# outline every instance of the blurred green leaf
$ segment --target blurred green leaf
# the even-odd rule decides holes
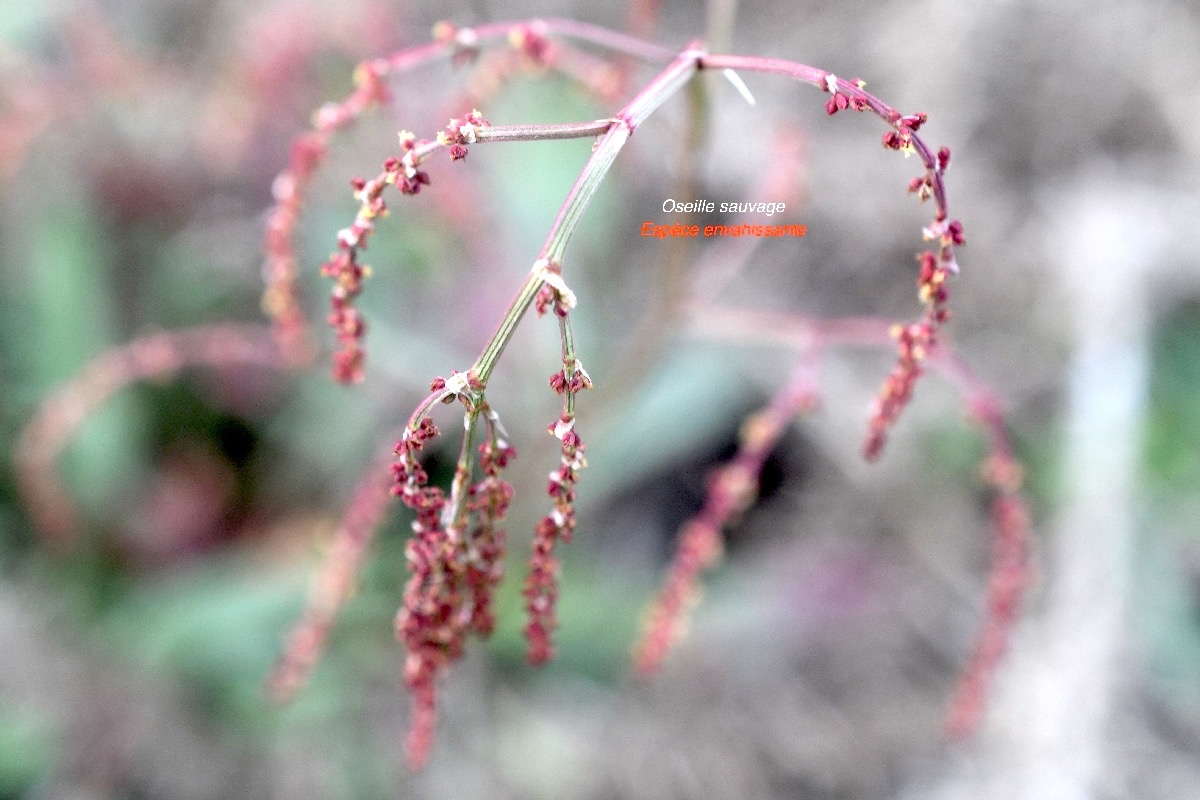
[[[109,280],[110,255],[102,226],[77,195],[69,193],[61,197],[52,214],[37,216],[26,251],[27,266],[20,274],[24,284],[19,295],[27,328],[11,342],[16,362],[25,366],[20,380],[36,395],[42,395],[76,375],[85,363],[118,341],[114,296]],[[144,454],[144,410],[133,395],[123,391],[86,419],[63,457],[63,470],[76,497],[88,516],[103,517],[106,508],[112,513],[114,499],[129,491],[140,477]]]
[[[15,798],[29,795],[37,784],[48,776],[58,756],[56,737],[51,725],[43,719],[0,702],[0,798]]]

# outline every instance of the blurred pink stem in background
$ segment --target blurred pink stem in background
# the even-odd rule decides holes
[[[1012,653],[999,674],[991,714],[969,759],[934,792],[920,787],[910,797],[1054,799],[1084,800],[1103,797],[1120,770],[1114,747],[1124,736],[1114,723],[1114,704],[1123,687],[1128,607],[1143,429],[1148,403],[1149,332],[1148,277],[1160,256],[1154,243],[1167,240],[1155,227],[1163,217],[1129,202],[1127,192],[1115,193],[1105,180],[1080,184],[1047,205],[1063,210],[1051,229],[1074,347],[1067,373],[1064,453],[1062,463],[1061,505],[1046,559],[1042,612],[1028,619],[1014,638]]]
[[[79,522],[72,498],[58,477],[57,458],[80,426],[93,411],[122,389],[140,380],[169,377],[185,367],[226,368],[243,365],[282,369],[283,362],[267,327],[258,325],[216,324],[144,336],[98,355],[75,376],[43,401],[33,419],[22,429],[14,454],[19,487],[40,534],[53,548],[61,552],[73,548],[79,532]]]

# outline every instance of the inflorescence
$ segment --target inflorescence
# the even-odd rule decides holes
[[[951,728],[961,734],[977,724],[988,679],[1004,651],[1028,577],[1029,514],[1020,493],[1021,471],[1012,455],[996,405],[941,341],[941,326],[950,318],[948,282],[959,271],[954,249],[965,242],[961,221],[950,219],[943,180],[951,159],[947,147],[934,152],[919,136],[925,114],[903,115],[864,90],[864,83],[782,59],[708,54],[698,41],[678,52],[601,28],[561,19],[462,27],[439,22],[432,42],[360,64],[350,96],[317,110],[313,130],[294,141],[287,167],[272,185],[275,202],[266,225],[263,307],[274,325],[270,361],[300,367],[311,361],[312,340],[300,295],[294,239],[303,203],[334,136],[372,108],[390,103],[389,80],[412,67],[446,55],[458,65],[478,64],[476,98],[494,91],[513,62],[483,57],[486,43],[506,39],[517,62],[537,69],[558,69],[607,101],[618,95],[633,59],[656,65],[662,71],[616,113],[602,120],[549,125],[492,126],[476,109],[453,119],[431,140],[401,131],[398,150],[375,177],[351,181],[358,211],[320,271],[333,282],[328,321],[334,332],[333,376],[346,384],[364,380],[366,322],[356,302],[371,271],[361,260],[379,220],[387,216],[386,187],[414,196],[433,183],[424,163],[439,150],[460,162],[477,143],[593,137],[594,150],[568,195],[532,268],[488,343],[470,369],[435,379],[397,438],[387,469],[374,462],[362,479],[270,684],[278,698],[287,699],[302,684],[318,658],[339,609],[346,603],[390,493],[414,514],[406,550],[409,575],[394,631],[406,649],[403,676],[414,702],[407,756],[414,768],[428,759],[437,719],[437,684],[449,665],[463,656],[468,636],[487,637],[496,626],[493,604],[506,552],[504,521],[514,494],[503,473],[517,455],[487,397],[487,381],[519,322],[530,309],[558,321],[562,367],[548,381],[563,407],[547,429],[559,442],[559,461],[545,484],[551,508],[536,525],[524,590],[528,660],[536,665],[552,658],[559,583],[558,544],[571,541],[576,525],[576,492],[587,449],[577,427],[576,398],[593,384],[576,351],[570,316],[578,301],[563,276],[563,256],[578,221],[615,158],[640,124],[701,70],[769,73],[806,83],[827,93],[826,112],[869,111],[885,120],[884,147],[919,157],[925,168],[907,187],[921,201],[933,199],[934,217],[923,233],[930,247],[918,254],[917,287],[924,310],[918,321],[889,328],[898,356],[873,405],[863,450],[866,459],[877,459],[927,365],[951,377],[972,403],[991,444],[983,478],[993,491],[994,562],[988,593],[988,617],[952,707]],[[738,454],[710,478],[704,509],[681,530],[677,552],[635,653],[636,668],[645,675],[656,671],[685,628],[687,611],[699,595],[699,577],[721,557],[723,529],[754,501],[763,463],[793,419],[819,405],[813,363],[824,347],[847,343],[881,345],[888,328],[806,320],[797,324],[800,365],[772,403],[744,424]],[[440,433],[431,413],[441,404],[462,406],[463,434],[450,486],[433,485],[421,461]],[[105,379],[68,387],[64,396],[104,397],[124,383],[158,373],[142,366],[142,349],[130,345],[118,360],[96,362]],[[159,372],[220,359],[206,348],[209,340],[234,341],[234,335],[222,329],[204,338],[199,349],[183,334],[170,337]],[[22,453],[49,438],[58,405],[51,403],[23,438]],[[51,469],[55,448],[42,448],[51,455],[25,465],[26,486]],[[625,61],[617,64],[571,47],[570,38],[601,48]],[[229,361],[262,359],[260,341]]]
[[[552,509],[537,522],[524,590],[528,660],[536,665],[552,658],[559,582],[558,543],[570,541],[575,529],[576,488],[587,450],[577,430],[575,396],[592,384],[576,353],[569,317],[578,300],[563,278],[562,257],[574,226],[614,158],[641,122],[701,69],[773,73],[808,83],[827,93],[826,112],[872,111],[890,126],[882,140],[885,148],[919,156],[926,169],[907,188],[921,200],[934,200],[935,216],[923,233],[933,246],[918,255],[917,287],[925,311],[917,321],[890,329],[899,357],[875,401],[863,450],[867,459],[877,458],[931,356],[940,351],[940,328],[949,318],[947,282],[958,270],[954,247],[964,244],[962,223],[949,218],[943,179],[951,157],[947,148],[933,152],[917,134],[926,121],[925,114],[903,115],[865,91],[862,80],[845,81],[828,72],[777,59],[707,54],[697,42],[677,56],[625,37],[574,23],[539,22],[474,29],[440,24],[422,58],[447,53],[458,63],[480,60],[482,41],[503,35],[527,63],[540,67],[581,63],[553,35],[576,36],[624,54],[668,66],[620,111],[607,120],[559,125],[493,126],[476,110],[454,119],[433,139],[419,139],[407,130],[399,134],[399,154],[388,158],[377,176],[351,182],[359,208],[353,222],[338,234],[337,249],[321,269],[334,282],[328,321],[335,332],[334,378],[352,384],[364,379],[366,324],[355,303],[370,272],[361,259],[378,221],[389,213],[383,194],[389,185],[415,196],[432,183],[423,165],[436,151],[445,150],[453,161],[466,159],[470,146],[485,142],[596,137],[593,153],[568,196],[541,253],[493,337],[470,370],[435,380],[396,443],[392,492],[416,515],[406,553],[410,574],[395,631],[407,650],[404,677],[415,704],[408,748],[410,765],[419,766],[429,755],[437,713],[437,682],[450,663],[461,657],[469,634],[487,636],[493,629],[492,597],[503,572],[505,536],[502,524],[513,494],[501,473],[515,454],[486,398],[487,379],[513,331],[529,309],[558,318],[563,367],[549,379],[552,389],[563,398],[562,412],[548,430],[560,443],[560,460],[546,483]],[[642,674],[654,672],[683,631],[686,612],[698,596],[698,578],[720,558],[722,529],[754,501],[761,464],[793,418],[818,404],[811,366],[807,361],[773,404],[745,424],[739,456],[711,477],[705,510],[682,529],[676,556],[634,659]],[[360,68],[356,95],[317,114],[317,133],[301,139],[290,169],[277,182],[277,211],[272,217],[269,270],[268,307],[285,333],[293,304],[277,300],[294,297],[293,258],[277,237],[292,231],[299,193],[326,146],[325,134],[342,126],[369,104],[387,102],[385,76],[392,67],[414,61],[403,53]],[[461,450],[449,491],[431,484],[420,458],[440,432],[429,413],[440,403],[460,403],[465,410]],[[1006,483],[996,510],[998,539],[1009,542],[1005,563],[1021,560],[1025,539],[1019,496]],[[1013,592],[994,602],[987,642],[973,659],[973,674],[985,676],[998,657],[1017,597]],[[960,702],[958,721],[972,716]]]

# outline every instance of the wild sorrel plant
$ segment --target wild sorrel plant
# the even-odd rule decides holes
[[[546,426],[559,443],[559,461],[547,479],[548,511],[536,525],[524,590],[528,660],[536,665],[552,658],[559,576],[557,545],[570,541],[576,526],[575,487],[587,460],[576,412],[580,393],[593,386],[576,346],[571,316],[579,301],[568,281],[568,246],[594,195],[625,145],[650,116],[703,72],[719,71],[749,98],[739,73],[764,73],[805,83],[826,93],[825,112],[871,112],[885,121],[884,148],[917,155],[922,170],[907,187],[921,201],[932,200],[933,218],[922,232],[930,246],[917,255],[917,286],[923,313],[915,322],[895,324],[876,319],[816,319],[721,307],[695,295],[686,310],[701,335],[781,342],[797,350],[797,367],[771,403],[744,423],[737,455],[711,475],[704,509],[683,527],[666,582],[649,614],[634,660],[643,675],[655,672],[682,631],[686,613],[698,596],[699,577],[721,556],[722,529],[754,502],[762,465],[794,418],[819,406],[819,366],[826,350],[838,347],[895,347],[898,357],[872,408],[862,454],[875,460],[927,367],[941,373],[963,393],[970,416],[984,429],[989,445],[982,475],[993,491],[994,554],[986,623],[951,707],[950,730],[965,734],[977,724],[988,679],[1002,653],[1027,579],[1028,513],[1020,494],[1021,470],[1013,457],[995,396],[963,365],[940,336],[948,315],[948,281],[959,272],[954,249],[964,243],[963,226],[950,217],[944,178],[950,163],[949,148],[932,149],[919,137],[925,114],[904,115],[866,91],[864,83],[783,59],[711,54],[697,40],[678,52],[627,35],[572,21],[548,19],[460,28],[439,22],[432,42],[359,64],[352,94],[317,111],[312,131],[295,139],[287,168],[274,180],[274,205],[267,221],[264,308],[271,320],[273,346],[262,333],[218,327],[139,340],[98,361],[45,407],[22,441],[23,486],[46,528],[67,541],[69,502],[53,478],[53,457],[82,414],[125,383],[199,363],[253,362],[301,368],[318,352],[299,290],[300,269],[294,243],[304,203],[335,135],[391,98],[390,81],[413,67],[441,58],[476,64],[472,86],[447,126],[426,140],[402,130],[398,147],[375,176],[351,181],[358,211],[320,271],[334,282],[327,323],[334,329],[333,377],[344,383],[358,383],[365,376],[367,323],[356,303],[371,272],[362,257],[387,207],[389,186],[411,196],[434,184],[425,163],[444,151],[451,161],[462,161],[476,144],[591,138],[593,151],[572,186],[527,274],[474,363],[433,380],[386,455],[365,471],[270,683],[274,696],[286,700],[304,683],[351,588],[391,494],[415,515],[406,551],[410,576],[394,628],[407,653],[402,673],[414,700],[407,758],[415,768],[427,759],[437,719],[437,683],[473,633],[485,637],[494,629],[493,599],[506,550],[504,520],[514,496],[503,472],[517,453],[488,397],[488,381],[527,312],[556,318],[562,366],[548,381],[561,400],[561,413]],[[608,103],[625,92],[635,59],[661,70],[608,118],[560,124],[493,124],[478,110],[511,73],[526,66],[559,70]],[[463,430],[452,479],[446,487],[433,485],[421,459],[440,433],[431,413],[444,403],[463,406]],[[244,348],[220,356],[222,342],[241,342]],[[577,49],[571,40],[598,48],[612,58]],[[486,49],[506,40],[511,49]]]
[[[948,317],[947,279],[959,271],[953,249],[964,242],[962,224],[950,218],[943,179],[951,157],[947,147],[934,151],[918,136],[925,114],[903,115],[865,91],[863,83],[785,60],[708,54],[697,41],[672,57],[656,46],[576,23],[552,20],[458,29],[439,23],[433,44],[359,66],[356,93],[317,114],[317,132],[300,141],[289,172],[277,182],[278,207],[270,241],[273,269],[267,300],[284,342],[293,340],[297,320],[294,261],[287,246],[301,192],[332,132],[350,122],[369,104],[387,102],[386,78],[418,62],[447,54],[464,61],[490,39],[505,37],[532,62],[562,66],[571,52],[553,36],[573,37],[666,67],[609,119],[550,125],[492,125],[476,110],[455,118],[431,140],[400,132],[400,152],[386,160],[378,176],[352,181],[360,207],[354,222],[338,235],[338,249],[321,270],[335,282],[329,319],[339,341],[332,372],[340,382],[363,379],[365,322],[355,304],[369,271],[361,257],[380,218],[387,214],[386,187],[414,196],[432,182],[423,164],[443,149],[453,161],[466,159],[470,146],[485,143],[593,137],[593,151],[564,202],[529,273],[480,356],[466,371],[434,380],[429,396],[418,405],[396,446],[395,493],[417,514],[408,550],[411,574],[396,632],[408,649],[404,675],[416,702],[408,755],[413,766],[427,758],[435,715],[435,684],[446,665],[461,656],[466,635],[491,631],[490,595],[499,577],[504,538],[500,527],[513,492],[499,475],[514,452],[485,396],[489,379],[516,327],[532,306],[539,316],[551,311],[558,317],[563,368],[549,379],[552,389],[563,397],[562,413],[548,428],[561,442],[561,462],[546,487],[554,508],[537,524],[526,587],[528,658],[535,665],[551,658],[557,591],[556,543],[569,540],[575,527],[574,486],[584,465],[585,446],[576,428],[576,394],[592,385],[576,351],[570,317],[578,299],[564,278],[565,255],[576,225],[621,150],[647,117],[703,70],[721,70],[744,92],[736,71],[776,74],[815,86],[828,94],[826,112],[872,111],[891,126],[882,139],[885,148],[918,155],[925,169],[907,188],[921,200],[934,199],[935,217],[923,233],[934,247],[919,254],[918,288],[925,312],[920,321],[892,329],[900,356],[873,409],[863,455],[872,460],[880,455],[889,429],[911,398],[916,381],[939,346],[939,328]],[[644,673],[656,669],[677,631],[699,574],[720,552],[720,528],[753,501],[759,470],[791,418],[816,401],[810,350],[795,379],[770,407],[746,423],[740,455],[713,476],[704,513],[682,530],[677,558],[638,649],[637,664]],[[1008,548],[997,558],[1018,572],[993,593],[994,619],[967,680],[973,698],[999,652],[1023,574],[1024,511],[1008,510],[1015,496],[1014,469],[996,467],[1007,475],[996,514]],[[450,492],[431,486],[417,456],[439,432],[428,413],[438,404],[454,402],[465,407],[464,432]],[[310,643],[329,625],[327,614],[299,627],[275,688],[291,689],[298,681],[296,663],[309,663]],[[993,424],[995,462],[1012,462],[1000,427]],[[313,596],[315,607],[327,605],[324,589]],[[476,464],[485,477],[473,484]],[[357,538],[355,525],[342,529]],[[975,712],[958,713],[960,723]]]

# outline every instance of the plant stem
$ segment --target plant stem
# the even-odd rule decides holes
[[[603,135],[614,122],[613,118],[586,122],[534,125],[495,126],[478,129],[476,133],[478,142],[503,142],[541,140],[554,140],[580,138]]]
[[[471,477],[473,464],[473,441],[480,412],[479,405],[473,405],[464,416],[464,432],[448,502],[443,510],[442,525],[449,532],[460,532],[466,522],[466,514],[465,493]]]
[[[497,361],[521,320],[541,288],[542,280],[540,276],[531,272],[524,282],[505,314],[499,326],[470,370],[480,382],[486,385]]]
[[[561,208],[544,244],[540,257],[551,263],[560,264],[567,245],[578,223],[618,154],[630,137],[630,131],[624,124],[614,123],[601,138]]]
[[[644,378],[660,355],[677,322],[688,295],[688,269],[694,242],[690,237],[673,237],[666,242],[666,249],[654,294],[627,339],[627,355],[614,365],[596,396],[589,403],[594,426],[599,430],[619,418],[623,408],[633,396],[631,389]],[[687,85],[687,114],[685,131],[676,154],[675,180],[669,196],[685,204],[696,199],[700,157],[708,132],[708,88],[706,81],[696,80]],[[691,225],[696,215],[690,212],[679,216],[683,225]]]
[[[896,125],[901,116],[898,111],[861,88],[853,82],[838,78],[827,71],[783,59],[751,56],[719,55],[704,55],[699,66],[703,69],[731,69],[781,75],[827,91],[827,79],[833,77],[839,91],[850,97],[861,97],[873,111],[890,125]],[[943,178],[932,149],[917,134],[911,133],[911,142],[932,177],[933,194],[942,219],[948,216]]]
[[[507,38],[513,30],[540,25],[544,33],[560,35],[586,42],[651,63],[660,63],[671,60],[675,53],[670,49],[594,25],[560,18],[547,18],[496,22],[458,29],[456,38],[449,41],[436,41],[405,49],[381,60],[389,74],[407,70],[440,57],[452,54],[456,46],[466,46],[464,40],[468,38],[476,43]]]
[[[570,389],[570,385],[577,372],[577,364],[573,332],[569,316],[561,316],[560,321],[560,335],[562,347],[562,360],[564,367],[565,382],[567,386],[564,403],[564,413],[569,418],[574,417],[575,392]]]
[[[786,312],[699,304],[690,307],[690,332],[694,335],[719,339],[723,342],[777,346],[802,351],[818,348],[845,347],[883,348],[893,344],[892,321],[876,317],[811,318]],[[928,355],[927,363],[962,394],[966,403],[989,431],[1003,430],[1000,401],[996,394],[948,344],[939,343]]]
[[[664,70],[631,100],[614,119],[607,122],[604,132],[560,209],[537,261],[506,312],[497,330],[473,366],[472,371],[478,380],[486,384],[497,361],[544,282],[545,270],[549,264],[559,265],[575,228],[617,156],[638,125],[696,74],[703,52],[691,47],[682,53]],[[563,135],[557,138],[569,138],[568,129],[572,129],[574,136],[593,135],[594,129],[585,123],[565,126],[524,126],[520,136],[540,136],[552,128]],[[502,135],[517,137],[517,129],[511,129]]]

